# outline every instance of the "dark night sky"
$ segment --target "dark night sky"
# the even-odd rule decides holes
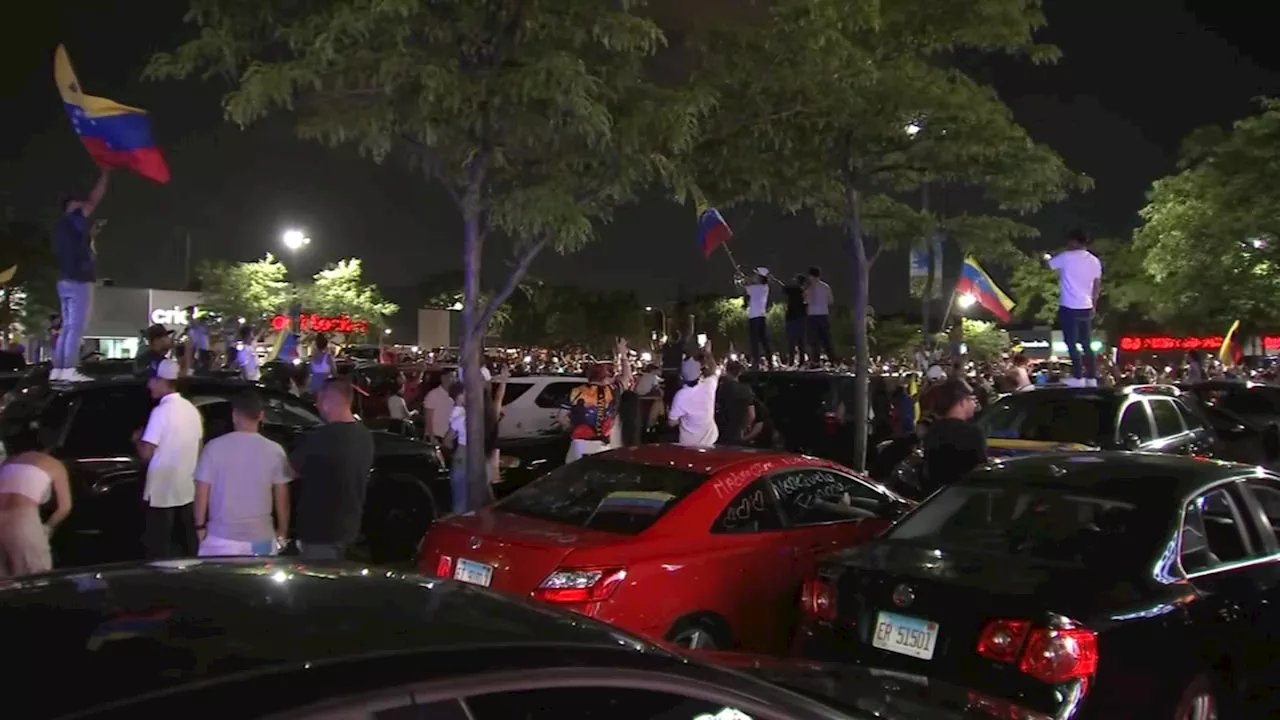
[[[179,23],[186,4],[177,0],[132,0],[125,4],[86,0],[44,0],[33,19],[7,24],[2,75],[7,131],[0,138],[1,200],[23,214],[48,213],[61,192],[90,185],[95,171],[67,125],[51,77],[51,52],[59,40],[66,43],[88,91],[148,109],[173,171],[173,183],[161,187],[132,176],[119,176],[101,211],[112,222],[99,241],[101,274],[128,285],[176,286],[182,282],[183,233],[191,232],[196,257],[248,258],[278,248],[279,233],[288,226],[306,227],[314,241],[296,268],[305,273],[341,256],[362,256],[370,278],[388,287],[409,286],[424,275],[460,266],[460,223],[441,193],[393,164],[379,167],[353,154],[293,140],[284,124],[270,123],[244,131],[222,122],[217,85],[139,82],[138,75],[152,51],[171,48],[189,32]],[[1065,58],[1056,66],[1038,68],[1001,62],[989,67],[991,77],[1033,137],[1054,147],[1073,168],[1093,176],[1097,189],[1037,217],[1047,248],[1070,226],[1083,225],[1100,234],[1128,235],[1150,181],[1172,169],[1179,140],[1198,125],[1228,122],[1250,112],[1254,96],[1280,93],[1280,64],[1264,32],[1272,24],[1251,15],[1244,3],[1225,0],[1048,0],[1049,26],[1041,37],[1060,46]],[[672,299],[681,285],[691,292],[725,290],[731,273],[722,256],[705,263],[696,248],[692,211],[659,198],[623,211],[597,244],[567,257],[543,257],[533,273],[548,280],[637,290],[646,303]],[[733,246],[738,261],[789,273],[820,264],[840,292],[849,263],[835,234],[818,231],[802,219],[783,219],[761,212],[739,227]],[[885,311],[905,303],[905,259],[887,255],[877,267],[872,303]],[[491,266],[503,261],[500,247],[486,257]]]

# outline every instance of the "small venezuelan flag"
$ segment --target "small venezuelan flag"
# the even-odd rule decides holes
[[[966,256],[958,282],[957,280],[956,292],[973,296],[976,302],[993,314],[1002,322],[1008,322],[1011,317],[1011,312],[1015,305],[1014,301],[996,285],[974,257]]]
[[[715,249],[726,242],[732,237],[733,233],[721,214],[717,209],[710,207],[704,199],[698,199],[697,208],[699,231],[699,242],[705,257],[709,257]]]
[[[170,171],[164,158],[152,137],[150,120],[146,111],[123,105],[107,99],[85,94],[76,77],[65,48],[59,44],[55,54],[54,73],[57,86],[74,129],[96,163],[103,167],[129,169],[160,184],[170,181]]]
[[[95,651],[110,642],[145,636],[164,628],[173,611],[169,608],[160,608],[141,613],[124,613],[109,619],[92,632],[87,643],[87,650]]]

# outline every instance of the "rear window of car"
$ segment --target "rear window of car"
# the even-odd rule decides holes
[[[749,385],[763,402],[789,406],[806,411],[817,409],[831,410],[832,394],[832,385],[829,376],[820,374],[809,376],[780,374],[776,375],[756,373],[743,374],[742,381]]]
[[[1027,558],[1082,567],[1110,557],[1121,549],[1131,549],[1153,535],[1152,513],[1143,511],[1129,502],[1078,493],[1063,488],[1028,485],[987,486],[962,484],[948,487],[927,501],[888,533],[887,539],[923,543],[940,549]]]
[[[1116,399],[1102,396],[1077,396],[1046,398],[1034,398],[1035,392],[1020,393],[1000,401],[981,414],[976,422],[990,439],[1010,439],[1105,446],[1113,443],[1115,415],[1118,408]]]
[[[581,528],[628,535],[638,534],[649,528],[663,515],[701,485],[709,475],[675,468],[637,464],[595,456],[589,456],[561,467],[497,503],[494,509],[506,513],[540,519]]]

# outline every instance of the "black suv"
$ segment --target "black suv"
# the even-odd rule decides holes
[[[65,462],[72,478],[74,509],[52,541],[59,566],[137,559],[142,553],[144,466],[136,456],[131,435],[144,426],[153,403],[141,379],[124,378],[65,385],[36,385],[10,395],[0,417],[0,437],[10,455],[40,445]],[[374,431],[375,455],[366,502],[362,535],[355,552],[375,562],[392,562],[412,558],[417,543],[438,512],[451,506],[448,475],[436,447],[389,433]],[[262,433],[290,450],[304,433],[324,422],[312,405],[287,393],[259,386],[266,408]],[[229,397],[251,386],[241,380],[195,377],[179,381],[179,391],[197,406],[204,420],[206,442],[232,430]]]

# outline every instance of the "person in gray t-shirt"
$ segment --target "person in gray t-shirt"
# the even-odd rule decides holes
[[[263,414],[263,400],[257,392],[247,390],[231,399],[234,431],[210,441],[201,454],[195,476],[196,481],[195,516],[200,543],[199,556],[273,555],[283,546],[289,527],[289,504],[287,458],[284,448],[258,433]]]

